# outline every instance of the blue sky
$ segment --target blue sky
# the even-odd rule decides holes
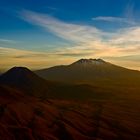
[[[91,57],[100,57],[115,63],[131,68],[140,69],[140,63],[139,65],[140,55],[140,41],[140,37],[138,37],[140,30],[140,22],[139,18],[140,14],[140,0],[39,0],[26,0],[22,1],[18,0],[1,0],[0,3],[0,57],[3,61],[0,66],[4,68],[8,68],[15,65],[22,65],[27,66],[33,68],[38,68],[47,67],[58,64],[67,64],[73,61],[82,57],[88,58]],[[4,59],[7,58],[7,61]]]

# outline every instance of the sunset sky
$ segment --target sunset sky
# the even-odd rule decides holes
[[[78,59],[85,58],[101,58],[112,63],[123,66],[128,68],[140,70],[140,0],[0,0],[0,69],[7,69],[14,66],[26,66],[32,69],[36,69],[45,68],[56,65],[63,64],[69,64]]]

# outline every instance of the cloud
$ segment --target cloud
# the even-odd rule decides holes
[[[140,60],[140,55],[128,55],[128,56],[114,57],[104,57],[105,60],[110,61],[115,64],[117,64],[127,68],[135,69],[136,70],[140,70],[140,62],[139,64]]]
[[[38,52],[30,51],[26,50],[16,49],[12,48],[0,47],[0,56],[1,60],[3,58],[15,59],[16,58],[24,58],[29,59],[35,57],[41,57],[45,55],[46,57],[46,54],[41,52],[40,53]]]
[[[116,45],[116,47],[122,45],[126,44],[127,45],[140,44],[140,39],[139,35],[140,31],[140,26],[135,26],[126,28],[122,28],[117,31],[118,32],[112,33],[103,31],[93,26],[83,25],[68,23],[62,21],[51,16],[47,14],[43,14],[25,10],[23,10],[20,14],[22,19],[32,24],[39,26],[44,29],[50,32],[55,35],[64,39],[69,40],[76,43],[81,45],[81,48],[84,44],[87,48],[88,46],[85,45],[94,44],[93,49],[96,49],[96,45],[98,50],[99,46],[99,43],[101,48],[104,46],[108,45],[107,49],[111,44],[112,46]],[[122,20],[122,18],[119,18],[107,17],[108,20]],[[103,17],[98,18],[101,19],[103,19]],[[132,37],[133,35],[133,39]]]
[[[20,66],[18,65],[25,66],[33,68],[38,67],[39,63],[42,63],[43,62],[43,58],[47,58],[47,53],[45,56],[45,53],[42,53],[30,51],[17,49],[10,48],[0,47],[0,58],[1,62],[0,65],[1,69],[8,68],[15,66]]]
[[[51,32],[57,36],[67,40],[70,40],[78,42],[84,42],[88,40],[95,40],[99,39],[99,37],[104,35],[104,33],[100,30],[95,27],[92,27],[84,25],[79,25],[70,23],[66,23],[47,14],[42,14],[30,11],[24,10],[20,13],[20,18],[24,19],[26,21],[32,24],[37,25],[41,27],[50,32]]]
[[[113,36],[111,41],[115,44],[122,44],[123,46],[127,46],[127,47],[135,45],[135,46],[139,46],[140,44],[140,35],[139,37],[140,31],[140,26],[137,26],[133,27],[125,28],[118,30],[118,32]]]
[[[85,52],[78,53],[80,52],[76,52],[72,53],[73,52],[67,53],[66,52],[62,53],[61,52],[56,55],[61,56],[75,57],[85,57],[93,54],[90,52],[86,52],[84,53]]]
[[[140,55],[128,55],[119,57],[114,57],[111,59],[118,60],[118,58],[121,62],[121,60],[126,61],[132,61],[132,60],[137,62],[138,61],[139,63],[140,59]],[[104,57],[107,58],[111,58],[109,57]]]
[[[108,17],[101,16],[97,17],[93,17],[92,20],[97,21],[103,21],[110,22],[123,23],[131,25],[136,25],[138,24],[134,21],[127,18],[115,17]]]
[[[7,43],[14,44],[18,42],[14,40],[12,40],[0,38],[0,43]]]
[[[43,14],[25,10],[20,13],[20,14],[22,18],[23,19],[28,22],[35,25],[39,26],[55,35],[64,39],[69,40],[75,43],[77,43],[73,46],[69,45],[71,46],[64,48],[60,48],[56,49],[56,53],[67,56],[76,56],[76,53],[78,58],[78,54],[82,54],[82,56],[95,57],[102,57],[109,56],[113,57],[114,56],[119,57],[117,56],[134,55],[139,55],[140,53],[140,35],[139,37],[140,31],[140,26],[136,25],[137,24],[133,21],[126,18],[112,17],[97,17],[93,19],[96,20],[101,20],[113,22],[121,22],[133,25],[132,27],[122,28],[113,33],[105,31],[99,29],[94,26],[76,24],[72,23],[67,23],[58,19],[47,14]]]
[[[50,6],[47,6],[43,7],[54,11],[58,10],[58,8]]]
[[[42,52],[33,51],[17,49],[12,48],[0,47],[0,58],[1,62],[0,65],[0,70],[8,69],[14,66],[24,66],[33,69],[37,69],[49,67],[53,65],[59,65],[63,63],[68,64],[73,61],[75,60],[73,59],[67,58],[66,57],[64,61],[64,57],[60,57],[60,53],[58,52],[46,52],[42,51]]]
[[[22,64],[33,68],[46,67],[58,64],[68,64],[82,57],[95,58],[108,58],[112,62],[114,57],[119,57],[128,56],[132,55],[136,57],[140,55],[140,26],[137,25],[135,26],[125,28],[121,28],[119,29],[115,32],[114,33],[101,30],[94,26],[85,25],[70,23],[68,23],[56,18],[49,15],[25,10],[24,10],[19,13],[19,17],[23,20],[41,28],[59,37],[69,41],[73,42],[62,47],[58,46],[58,47],[54,49],[54,48],[48,52],[38,52],[22,50],[6,48],[0,48],[0,59],[2,60],[3,58],[3,66],[7,61],[9,65],[20,64]],[[132,64],[140,63],[133,60],[130,63],[132,68]],[[115,60],[119,63],[120,59]],[[8,60],[4,59],[8,57]],[[128,66],[130,65],[127,62]],[[9,62],[13,62],[12,64]]]

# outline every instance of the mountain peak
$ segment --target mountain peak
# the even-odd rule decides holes
[[[104,60],[99,58],[100,59],[95,59],[89,58],[91,59],[81,59],[73,63],[74,64],[105,64],[106,62]]]
[[[24,71],[29,72],[30,70],[28,68],[24,67],[14,67],[9,70],[8,71],[10,72],[15,71],[19,71],[23,72]]]
[[[6,72],[2,75],[1,74],[0,81],[2,80],[3,82],[10,83],[17,83],[18,84],[22,82],[24,83],[26,80],[28,81],[33,78],[37,76],[31,71],[27,68],[25,67],[14,67],[12,68]]]
[[[34,75],[34,73],[27,68],[25,67],[14,67],[12,68],[6,72],[2,75],[1,76],[0,78],[3,79],[7,80],[8,82],[8,80],[11,81],[17,81],[17,82],[22,79],[24,79],[30,76]]]
[[[28,75],[30,75],[30,76],[35,74],[32,72],[32,71],[25,67],[14,67],[10,69],[9,70],[1,76],[6,77],[8,77],[12,79],[14,79],[16,77],[21,78],[19,77],[24,77]]]
[[[46,81],[38,76],[33,72],[32,71],[25,67],[14,67],[12,68],[0,76],[0,83],[6,85],[12,86],[17,88],[26,93],[30,95],[41,96],[44,91],[47,92],[48,90],[48,86],[46,85]]]

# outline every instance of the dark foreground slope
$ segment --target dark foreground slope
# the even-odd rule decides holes
[[[86,101],[62,100],[50,100],[48,99],[43,101],[36,97],[28,96],[17,90],[6,86],[0,86],[0,138],[3,140],[98,140],[96,139],[103,140],[139,140],[140,134],[140,116],[139,112],[140,108],[139,104],[139,100],[111,100],[100,100]]]

